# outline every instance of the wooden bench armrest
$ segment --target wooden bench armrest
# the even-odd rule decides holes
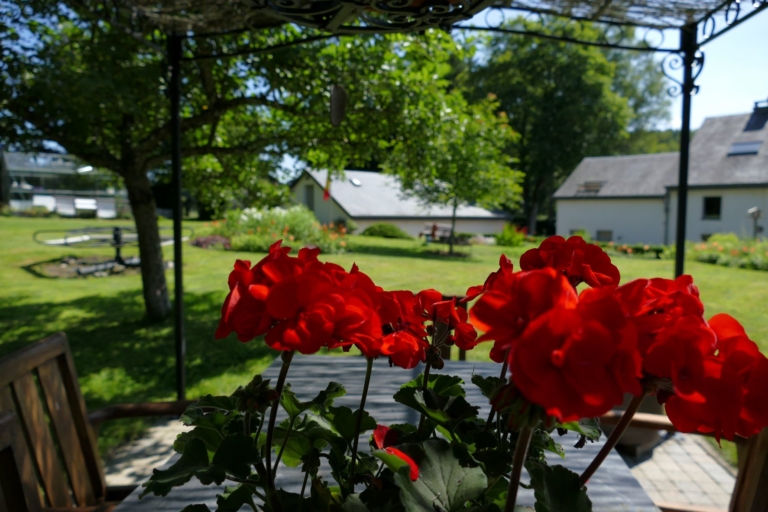
[[[636,413],[631,420],[630,426],[632,427],[656,430],[663,430],[669,432],[677,432],[677,430],[668,418],[664,415],[648,413]],[[604,425],[616,425],[623,415],[623,411],[611,411],[599,417],[600,423]]]
[[[630,427],[654,430],[661,430],[673,433],[678,431],[667,417],[659,414],[645,413],[636,413],[633,417],[630,423]],[[624,411],[611,411],[599,417],[600,423],[604,425],[616,425],[622,416]],[[740,445],[746,443],[748,439],[735,435],[734,442]],[[695,432],[694,435],[700,435],[708,437],[714,437],[713,434],[707,433]]]
[[[103,421],[116,419],[161,416],[180,416],[194,400],[184,400],[182,401],[124,404],[117,404],[104,407],[88,413],[88,420],[96,430]]]

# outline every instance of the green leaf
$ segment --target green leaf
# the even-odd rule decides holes
[[[175,451],[179,453],[184,453],[185,447],[191,439],[199,439],[203,441],[210,452],[215,452],[224,437],[218,432],[208,428],[200,427],[196,427],[189,431],[180,433],[175,441],[173,446]]]
[[[439,395],[446,396],[460,396],[465,397],[466,393],[462,386],[465,382],[461,377],[436,374],[430,374],[427,388]],[[419,374],[416,378],[402,385],[401,388],[422,388],[423,384],[423,374]]]
[[[172,488],[180,486],[188,482],[192,477],[206,472],[209,468],[209,456],[204,442],[198,439],[192,439],[186,446],[183,454],[175,463],[165,470],[154,469],[153,473],[148,482],[144,483],[145,490],[141,493],[140,498],[151,493],[157,496],[166,496]]]
[[[303,402],[298,401],[296,394],[290,388],[290,384],[285,385],[281,399],[281,404],[290,418],[296,418],[302,413],[308,410],[313,410],[316,412],[326,412],[328,408],[332,405],[334,399],[346,395],[346,390],[341,384],[334,382],[330,382],[325,390],[321,391],[316,397],[309,401]]]
[[[214,396],[209,394],[200,398],[188,407],[191,408],[213,408],[225,411],[235,411],[236,409],[234,400],[228,396]]]
[[[207,505],[201,504],[192,504],[194,505],[189,505],[185,507],[180,511],[182,512],[211,512]]]
[[[556,442],[546,430],[537,429],[534,433],[529,450],[529,458],[537,458],[544,459],[544,451],[548,451],[556,454],[565,460],[565,452],[562,445]]]
[[[343,506],[342,509],[343,512],[371,512],[361,499],[359,494],[353,494],[348,497]]]
[[[533,461],[528,461],[525,466],[531,478],[531,486],[533,487],[536,500],[535,512],[592,512],[592,504],[587,496],[586,487],[580,486],[579,475],[562,466],[549,466],[544,463]]]
[[[411,482],[409,466],[399,466],[395,471],[395,482],[400,489],[400,498],[407,512],[418,512],[438,510],[449,512],[454,512],[464,509],[466,503],[480,498],[488,483],[485,475],[480,467],[471,468],[463,466],[455,455],[452,447],[447,441],[440,439],[432,439],[420,444],[405,444],[398,447],[415,461],[419,468],[419,479]],[[396,465],[385,460],[391,470]]]
[[[235,487],[225,487],[225,492],[217,497],[217,508],[216,512],[237,512],[241,509],[243,505],[248,505],[255,511],[255,504],[253,500],[253,495],[254,487],[247,484],[241,484]]]
[[[221,443],[213,456],[212,463],[227,472],[238,478],[246,478],[250,476],[252,466],[261,460],[261,455],[252,438],[243,434],[235,434],[225,438]]]
[[[486,398],[490,398],[495,390],[501,385],[501,379],[497,377],[485,377],[477,374],[473,374],[471,380],[471,382],[480,388],[481,392]]]
[[[429,389],[425,391],[419,388],[409,387],[403,387],[394,396],[394,400],[422,413],[439,425],[450,428],[464,420],[476,416],[480,409],[470,405],[463,396],[447,396],[439,395]]]
[[[586,436],[591,441],[595,442],[599,440],[602,433],[597,418],[586,418],[578,421],[563,423],[558,425],[558,428],[560,428],[575,432]]]
[[[359,411],[352,412],[351,408],[345,407],[330,407],[327,413],[322,415],[325,418],[331,423],[335,431],[349,444],[351,444],[355,433],[354,431]],[[377,425],[375,420],[371,417],[367,411],[363,411],[363,415],[360,430],[360,435],[367,431],[375,429]]]
[[[319,416],[313,415],[306,415],[294,424],[285,447],[282,460],[288,467],[296,467],[302,462],[304,457],[313,450],[321,450],[330,445],[333,451],[346,451],[347,442],[338,435],[331,423]],[[273,447],[278,450],[282,445],[288,430],[289,420],[285,420],[274,430]]]

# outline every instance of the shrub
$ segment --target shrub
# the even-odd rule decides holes
[[[343,231],[339,228],[344,228],[343,232],[346,234],[352,234],[358,229],[358,225],[354,220],[350,219],[340,219],[342,218],[336,220],[334,224],[337,230],[338,231]]]
[[[346,245],[345,238],[346,228],[339,228],[333,224],[328,226],[321,225],[312,212],[302,205],[287,208],[259,209],[253,208],[229,211],[221,221],[212,221],[213,234],[229,238],[232,250],[250,252],[266,252],[271,244],[280,239],[287,245],[300,246],[316,246],[326,253],[338,253],[343,251]]]
[[[413,239],[411,236],[393,224],[387,223],[375,223],[366,228],[361,234],[364,236],[378,237],[398,239]]]
[[[12,215],[12,212],[10,206],[6,204],[0,204],[0,217],[8,217]]]
[[[592,240],[591,236],[587,230],[583,229],[579,229],[572,232],[573,233],[569,236],[579,236],[586,242],[591,244]]]
[[[21,212],[21,216],[38,218],[51,217],[54,213],[50,211],[45,206],[37,205],[26,209]]]
[[[523,244],[526,240],[526,229],[517,227],[512,224],[506,224],[503,229],[502,232],[496,235],[496,244],[501,246],[512,247],[517,247]]]
[[[697,261],[723,266],[768,271],[768,241],[740,238],[732,233],[713,234],[706,242],[695,244],[690,248],[688,255]]]

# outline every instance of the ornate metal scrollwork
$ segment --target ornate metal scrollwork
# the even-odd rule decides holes
[[[663,73],[672,83],[667,90],[667,94],[671,97],[678,97],[686,93],[694,95],[698,93],[700,87],[695,83],[703,69],[705,58],[704,54],[701,50],[697,50],[694,55],[691,63],[692,69],[692,79],[686,88],[685,79],[680,79],[674,76],[675,72],[681,71],[685,73],[686,56],[684,52],[669,53],[662,59],[661,68]]]

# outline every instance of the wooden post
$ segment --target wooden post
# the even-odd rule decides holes
[[[739,471],[729,509],[730,512],[766,512],[768,508],[768,429],[764,429],[760,434],[749,439],[745,448],[739,451]]]

